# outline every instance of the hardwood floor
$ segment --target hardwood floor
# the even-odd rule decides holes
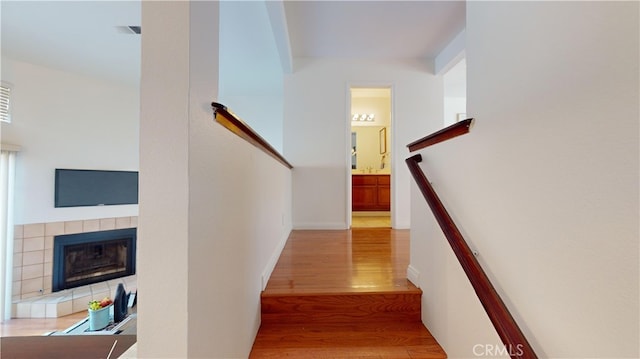
[[[352,217],[352,228],[391,228],[391,219],[389,215],[369,216],[363,216],[354,214]]]
[[[33,336],[39,336],[52,331],[58,331],[66,329],[87,316],[87,312],[80,312],[57,318],[47,318],[11,319],[0,324],[0,337]]]
[[[278,358],[283,357],[314,358],[447,358],[445,353],[421,322],[420,309],[422,292],[406,279],[406,269],[409,262],[409,230],[355,228],[349,231],[296,231],[292,232],[262,296],[262,324],[253,347],[250,358]]]
[[[328,231],[292,231],[287,243],[265,289],[265,294],[284,293],[332,293],[386,291],[414,291],[419,290],[406,279],[406,270],[409,263],[409,230],[375,229],[353,229],[348,231],[344,230]]]

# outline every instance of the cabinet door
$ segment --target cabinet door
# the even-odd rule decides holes
[[[352,191],[352,209],[355,211],[360,211],[375,210],[377,193],[376,191],[377,187],[369,185],[361,185],[359,186],[353,186]]]
[[[379,210],[385,211],[389,211],[390,209],[390,186],[388,185],[379,185],[377,189],[377,198],[378,202],[377,205]]]

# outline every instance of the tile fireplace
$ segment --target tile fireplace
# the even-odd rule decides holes
[[[54,259],[54,238],[69,235],[116,231],[125,229],[136,232],[137,222],[137,216],[131,216],[57,222],[37,223],[18,225],[14,226],[14,237],[12,314],[13,318],[32,318],[57,317],[81,311],[86,311],[87,303],[93,299],[101,299],[107,296],[113,297],[118,284],[123,283],[127,291],[136,291],[137,281],[135,274],[125,274],[121,277],[113,279],[101,279],[99,283],[88,284],[76,283],[80,286],[53,291]],[[105,248],[101,249],[94,247],[85,253],[85,257],[93,250],[93,257],[105,256]],[[116,253],[120,252],[117,256],[122,255],[122,250],[117,248]],[[113,271],[115,268],[107,268],[104,272]],[[88,276],[88,274],[81,274],[74,277]],[[136,258],[134,252],[131,258]],[[107,253],[112,249],[106,248]]]

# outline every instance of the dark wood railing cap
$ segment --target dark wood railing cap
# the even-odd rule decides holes
[[[227,107],[221,104],[216,102],[212,102],[211,105],[214,110],[214,116],[217,110],[223,110],[227,111]]]
[[[232,132],[258,148],[290,169],[294,168],[287,160],[264,139],[259,135],[248,125],[232,112],[225,106],[216,102],[211,102],[215,120],[223,126]]]
[[[422,161],[422,155],[420,154],[416,154],[406,159],[406,161],[413,161],[417,163],[423,162]]]
[[[436,132],[433,133],[415,141],[407,145],[411,153],[412,152],[433,145],[437,143],[442,142],[461,135],[468,133],[473,124],[474,120],[473,118],[469,118],[456,123]]]

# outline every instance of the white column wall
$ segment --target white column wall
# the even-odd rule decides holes
[[[218,2],[144,2],[143,7],[143,46],[141,144],[141,196],[139,222],[139,262],[138,287],[141,295],[138,312],[138,358],[240,358],[248,356],[260,323],[260,293],[291,230],[291,171],[214,121],[210,103],[217,99],[218,83]]]
[[[430,64],[408,61],[383,61],[297,58],[296,71],[290,75],[285,75],[284,144],[285,156],[293,163],[293,224],[295,228],[328,229],[347,229],[347,177],[350,173],[350,118],[348,105],[349,87],[368,87],[391,86],[393,119],[390,146],[392,157],[392,200],[393,222],[396,228],[408,228],[410,224],[409,173],[403,160],[409,155],[405,145],[442,126],[443,106],[442,78],[429,73]]]
[[[639,3],[633,2],[467,2],[467,113],[478,120],[470,134],[421,151],[425,160],[422,166],[470,245],[479,252],[479,260],[540,357],[573,358],[596,357],[639,357],[639,193],[638,189],[639,151]],[[413,195],[411,264],[419,273],[419,283],[425,293],[423,300],[423,320],[451,358],[467,358],[487,354],[486,346],[500,343],[435,221],[414,186]]]
[[[189,93],[189,34],[190,9],[188,2],[142,2],[142,26],[144,33],[142,40],[140,147],[140,196],[138,226],[137,255],[138,292],[137,354],[139,358],[188,358],[189,310],[188,304],[189,294],[189,117],[190,112]]]

